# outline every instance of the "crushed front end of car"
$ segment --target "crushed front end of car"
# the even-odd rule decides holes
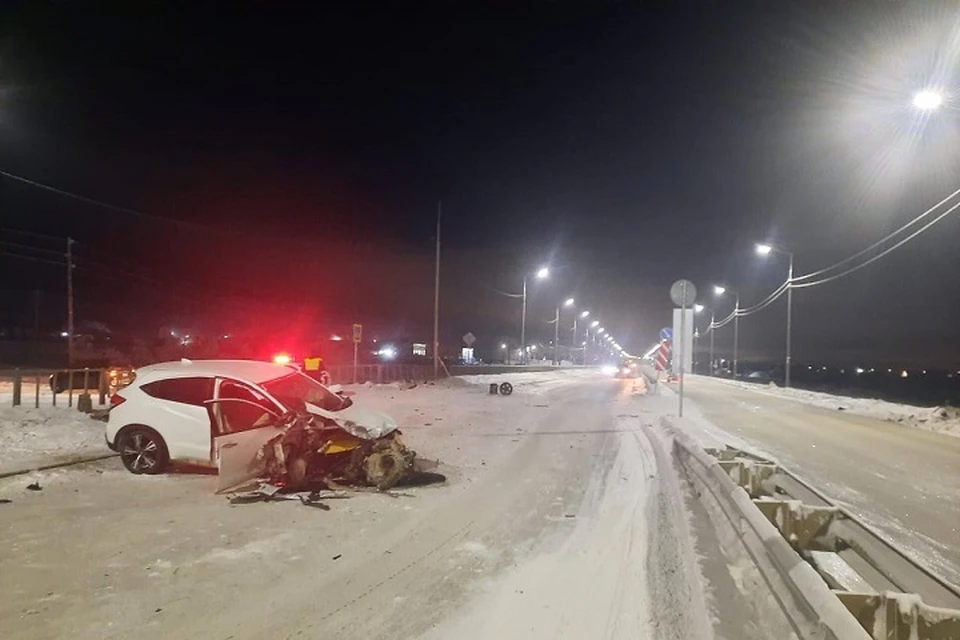
[[[332,418],[310,413],[291,413],[283,416],[283,430],[268,441],[259,452],[265,480],[271,484],[295,491],[320,487],[335,488],[340,485],[371,486],[386,492],[405,479],[414,469],[415,452],[406,447],[398,430],[394,428],[386,432],[345,419]]]

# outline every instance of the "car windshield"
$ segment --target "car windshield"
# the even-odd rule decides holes
[[[350,405],[350,401],[334,393],[306,375],[297,372],[286,376],[266,382],[262,385],[267,391],[288,408],[298,412],[305,412],[307,403],[320,407],[328,411],[339,411]]]

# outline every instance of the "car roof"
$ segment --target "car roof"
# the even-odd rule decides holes
[[[294,373],[296,369],[291,367],[268,362],[248,360],[184,360],[160,363],[139,368],[136,372],[138,382],[142,382],[169,377],[214,376],[228,377],[256,384],[275,379]]]

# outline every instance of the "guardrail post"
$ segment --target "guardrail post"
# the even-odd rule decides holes
[[[57,372],[50,377],[51,384],[52,398],[52,406],[55,407],[57,406],[57,386],[59,377],[59,373]]]
[[[99,405],[104,405],[105,403],[109,384],[106,370],[100,368],[99,373],[99,381],[98,385],[99,397]]]
[[[22,382],[22,375],[19,368],[15,369],[13,387],[13,396],[12,401],[14,407],[20,406],[21,402]]]
[[[40,404],[40,396],[41,376],[38,371],[35,378],[35,408],[39,408]]]
[[[71,368],[68,372],[68,407],[73,407],[73,386],[74,370]]]

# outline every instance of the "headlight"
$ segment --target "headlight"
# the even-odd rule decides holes
[[[612,365],[605,365],[601,367],[601,372],[605,375],[615,375],[618,371],[616,367]]]

